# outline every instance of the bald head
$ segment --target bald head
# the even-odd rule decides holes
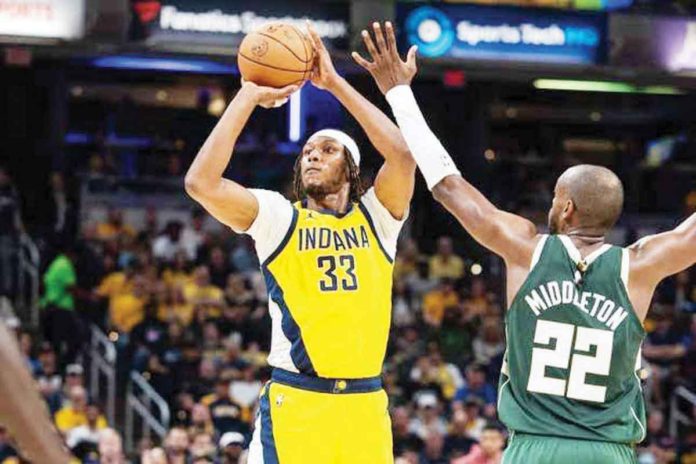
[[[553,233],[564,233],[570,228],[580,228],[587,232],[603,234],[615,224],[621,214],[624,198],[623,188],[620,179],[611,171],[604,167],[592,165],[577,165],[566,170],[559,178],[556,185],[554,200],[549,216],[549,227]]]

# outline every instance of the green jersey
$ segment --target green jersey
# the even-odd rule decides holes
[[[513,301],[506,315],[507,348],[500,378],[498,406],[500,418],[512,432],[632,444],[642,441],[645,435],[645,407],[637,371],[641,346],[645,332],[628,298],[628,250],[606,244],[583,260],[568,236],[543,236],[535,251],[529,274]]]

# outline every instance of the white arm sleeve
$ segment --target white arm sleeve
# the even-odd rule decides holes
[[[426,181],[427,185],[430,190],[444,178],[450,175],[461,175],[450,156],[441,143],[428,126],[409,86],[405,85],[399,85],[389,90],[385,95],[408,147]]]
[[[395,219],[383,204],[379,200],[375,192],[374,187],[372,187],[361,197],[361,202],[367,211],[369,219],[374,227],[377,237],[385,251],[393,261],[395,257],[398,237],[404,223],[408,217],[409,211],[407,210],[401,220]]]
[[[262,264],[277,249],[287,234],[292,223],[293,213],[293,207],[290,201],[277,192],[259,189],[248,189],[257,199],[259,206],[258,214],[251,226],[245,231],[234,230],[239,233],[245,233],[251,236],[255,242],[255,246],[259,260]]]

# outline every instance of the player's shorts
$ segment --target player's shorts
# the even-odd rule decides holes
[[[253,436],[249,451],[248,464],[393,464],[391,423],[388,410],[388,400],[379,377],[362,379],[331,379],[311,377],[282,370],[275,368],[271,380],[263,388]]]
[[[627,444],[556,437],[514,433],[511,437],[503,456],[501,464],[565,464],[569,463],[596,464],[637,464],[637,457],[634,447]]]

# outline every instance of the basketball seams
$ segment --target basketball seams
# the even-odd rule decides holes
[[[306,70],[289,69],[276,66],[253,59],[249,57],[240,51],[238,54],[241,57],[249,61],[258,65],[263,66],[280,71],[305,74]]]
[[[312,50],[312,57],[310,58],[307,48],[306,38],[304,34],[296,27],[292,25],[289,25],[289,28],[293,30],[297,35],[301,43],[302,43],[303,49],[305,53],[305,57],[310,59],[308,61],[303,62],[308,63],[314,61],[314,50]],[[312,66],[306,71],[307,75],[302,78],[307,79],[311,77],[311,72]]]
[[[306,60],[301,58],[289,47],[284,43],[273,36],[262,32],[258,31],[254,33],[275,41],[287,50],[299,61],[305,64],[305,65],[311,62],[311,60]],[[305,53],[306,55],[306,48]],[[304,42],[303,45],[304,48]]]

